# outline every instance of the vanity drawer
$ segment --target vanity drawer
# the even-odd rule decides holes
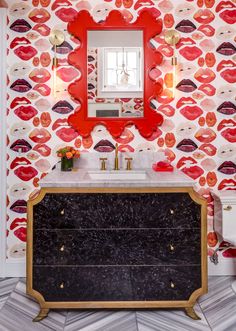
[[[193,265],[201,263],[200,229],[142,229],[103,229],[71,230],[38,230],[34,231],[33,244],[33,263],[37,265],[150,265],[165,265],[169,264],[174,265]]]
[[[90,228],[134,228],[138,227],[143,228],[200,228],[201,207],[192,200],[188,193],[179,193],[72,193],[59,194],[53,193],[46,194],[42,201],[33,206],[34,224],[34,229],[67,229]]]
[[[200,266],[168,267],[144,266],[87,266],[71,267],[33,266],[33,289],[41,293],[46,301],[131,301],[153,301],[176,300],[188,300],[193,291],[201,287],[201,270]]]

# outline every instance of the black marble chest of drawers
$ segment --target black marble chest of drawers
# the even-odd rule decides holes
[[[152,308],[183,307],[191,318],[197,318],[193,306],[197,298],[207,291],[206,242],[206,202],[195,193],[191,187],[182,188],[43,188],[37,198],[28,202],[27,280],[27,293],[38,299],[41,309],[35,320],[40,320],[46,316],[50,308]]]

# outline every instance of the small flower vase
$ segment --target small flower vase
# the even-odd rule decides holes
[[[62,157],[61,160],[61,171],[72,171],[73,165],[73,158],[69,159],[65,158],[67,157]]]

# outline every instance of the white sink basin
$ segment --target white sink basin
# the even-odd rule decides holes
[[[116,170],[118,171],[113,170],[109,170],[101,171],[102,170],[96,171],[91,170],[87,172],[90,178],[94,180],[143,180],[147,179],[147,175],[145,170]]]

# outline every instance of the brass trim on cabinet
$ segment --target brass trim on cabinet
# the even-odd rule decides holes
[[[70,188],[54,187],[47,188],[43,187],[36,199],[30,199],[27,204],[27,218],[28,218],[27,233],[27,294],[35,298],[38,302],[42,311],[46,309],[56,309],[63,308],[74,309],[78,308],[83,309],[88,308],[92,309],[99,308],[188,308],[187,312],[193,311],[193,307],[199,297],[207,292],[207,239],[207,201],[194,191],[192,187],[176,187],[172,188],[166,187],[135,187],[131,188],[111,187],[107,188],[103,187],[74,187]],[[188,193],[192,199],[194,201],[201,206],[201,274],[202,286],[192,293],[188,300],[174,301],[79,301],[61,302],[46,301],[42,295],[37,291],[33,289],[33,206],[41,201],[47,193]],[[192,314],[187,314],[191,317]]]

